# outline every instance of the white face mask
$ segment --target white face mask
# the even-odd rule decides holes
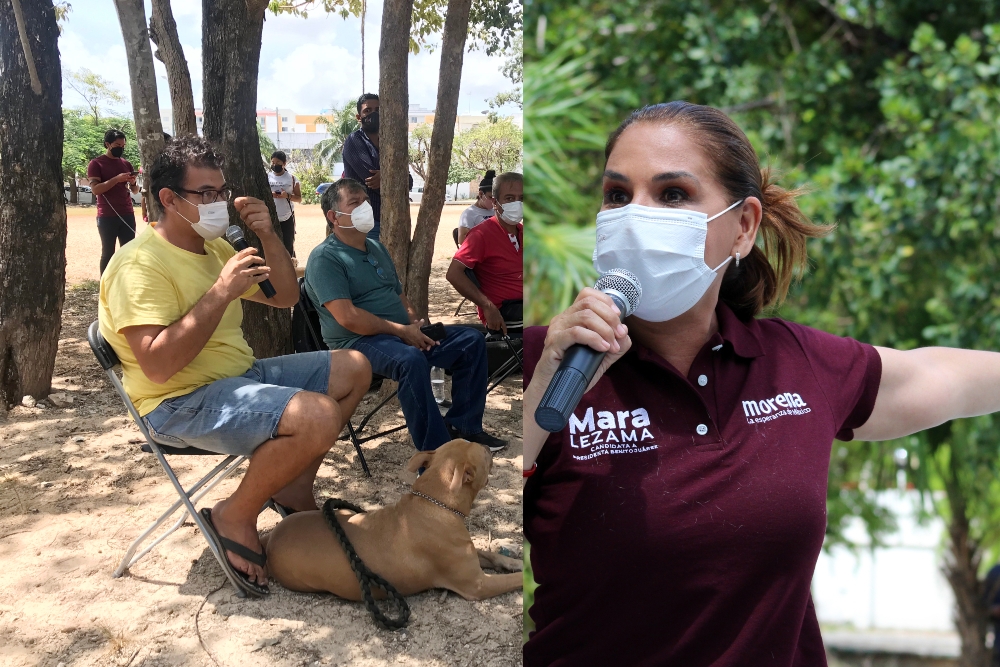
[[[222,237],[229,225],[228,203],[224,200],[208,204],[197,204],[200,219],[197,223],[191,221],[178,210],[178,214],[192,225],[194,230],[206,240],[214,240]],[[192,203],[185,198],[181,197],[185,201]]]
[[[502,211],[501,218],[509,224],[516,224],[522,221],[523,217],[523,202],[519,201],[514,201],[501,204]]]
[[[707,232],[707,223],[739,205],[742,199],[710,218],[703,212],[680,209],[648,207],[634,204],[597,213],[597,239],[593,259],[594,265],[600,275],[619,267],[635,273],[643,290],[643,298],[634,314],[639,318],[653,322],[669,321],[686,312],[702,298],[714,280],[718,271],[730,261],[731,256],[712,270],[704,260]]]
[[[365,201],[354,209],[350,214],[337,211],[334,212],[338,215],[351,215],[352,225],[337,225],[344,228],[348,228],[352,227],[358,231],[366,234],[374,228],[375,223],[373,211],[369,202]]]

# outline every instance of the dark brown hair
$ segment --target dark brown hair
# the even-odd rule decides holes
[[[226,159],[216,146],[202,137],[193,135],[184,135],[166,142],[162,151],[153,160],[149,171],[150,191],[160,203],[159,193],[161,189],[166,188],[179,192],[183,187],[187,169],[191,167],[222,169]]]
[[[714,108],[680,101],[645,106],[633,112],[609,137],[605,152],[607,159],[624,130],[637,123],[676,124],[690,129],[715,169],[715,176],[734,202],[751,196],[760,199],[763,212],[759,231],[763,248],[755,245],[747,257],[741,259],[739,268],[731,261],[723,280],[720,297],[742,320],[750,319],[771,305],[779,305],[785,297],[794,274],[804,269],[807,261],[806,245],[807,239],[824,236],[834,229],[832,225],[814,225],[801,211],[795,201],[801,190],[785,190],[772,182],[769,168],[761,169],[757,154],[743,131],[723,112]]]

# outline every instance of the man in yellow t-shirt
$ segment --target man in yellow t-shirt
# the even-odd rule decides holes
[[[245,223],[260,237],[269,266],[253,247],[237,253],[222,237],[229,223],[228,201],[231,194],[222,171],[223,155],[201,137],[180,137],[168,144],[150,168],[151,191],[164,210],[156,227],[149,226],[114,256],[102,276],[99,307],[100,331],[121,359],[126,390],[156,442],[176,447],[189,446],[226,454],[251,455],[249,466],[236,492],[210,509],[201,510],[215,544],[222,550],[242,590],[257,597],[268,593],[266,564],[255,525],[260,507],[271,499],[289,511],[316,510],[312,484],[321,462],[370,385],[371,367],[359,351],[315,352],[256,361],[243,336],[241,298],[285,309],[298,302],[298,286],[291,259],[273,228],[267,205],[256,199],[242,196],[232,203]],[[276,295],[267,299],[257,285],[269,278]]]

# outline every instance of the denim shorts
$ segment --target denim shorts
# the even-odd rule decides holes
[[[174,447],[192,447],[229,455],[250,455],[258,446],[275,437],[282,414],[294,395],[303,390],[326,394],[328,388],[332,354],[326,350],[259,360],[242,376],[220,379],[185,395],[167,399],[143,418],[153,438],[157,443]]]

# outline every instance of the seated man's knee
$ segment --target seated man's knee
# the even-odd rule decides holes
[[[287,406],[279,424],[279,435],[298,435],[313,431],[318,436],[336,436],[341,422],[340,406],[333,399],[324,394],[306,391],[300,391],[293,396]]]
[[[366,391],[372,380],[372,367],[367,357],[358,350],[348,349],[331,352],[331,362],[335,373],[350,377],[352,385],[359,386],[363,385]]]
[[[452,334],[455,338],[455,342],[466,349],[474,352],[481,351],[485,353],[486,346],[485,337],[480,331],[469,327],[457,327]]]

